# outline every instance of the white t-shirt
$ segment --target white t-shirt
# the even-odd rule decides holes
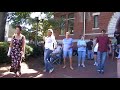
[[[55,39],[51,37],[45,37],[45,49],[55,50],[54,49],[53,44],[55,41]]]
[[[94,52],[97,52],[98,50],[98,43],[97,43],[94,48]]]

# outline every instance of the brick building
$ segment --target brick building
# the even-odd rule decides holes
[[[84,36],[85,34],[85,39],[87,40],[91,38],[95,38],[94,37],[99,35],[102,28],[103,29],[107,30],[107,33],[109,37],[114,37],[114,34],[113,34],[115,30],[120,28],[120,23],[118,22],[120,22],[119,18],[120,16],[120,12],[54,12],[54,18],[57,19],[62,19],[63,21],[61,25],[61,28],[59,30],[55,30],[55,34],[56,38],[58,41],[59,42],[61,42],[64,37],[65,39],[65,32],[68,31],[71,33],[71,37],[74,39],[74,43],[75,41],[76,43],[79,38],[79,35],[83,34]]]

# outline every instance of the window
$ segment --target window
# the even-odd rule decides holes
[[[94,15],[94,28],[98,28],[98,15]]]
[[[65,20],[66,16],[64,15],[61,16],[61,21],[60,30],[60,34],[63,35],[65,34]]]
[[[74,13],[70,13],[68,16],[68,31],[71,33],[69,34],[73,34],[74,30]]]

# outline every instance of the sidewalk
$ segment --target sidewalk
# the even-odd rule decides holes
[[[47,73],[43,73],[42,71],[44,66],[43,63],[42,63],[39,61],[44,59],[32,59],[26,62],[23,62],[22,65],[22,76],[19,78],[117,78],[117,62],[116,60],[112,60],[110,59],[106,61],[105,72],[104,74],[98,74],[96,71],[96,67],[93,65],[94,63],[93,59],[92,61],[86,60],[85,63],[86,67],[84,68],[82,67],[78,68],[77,65],[77,57],[73,57],[73,64],[74,70],[71,70],[69,67],[69,62],[68,60],[67,67],[68,68],[63,69],[62,66],[64,65],[53,65],[55,66],[55,70],[51,74]],[[9,73],[9,68],[10,66],[3,65],[1,66],[0,67],[0,78],[13,78],[14,74],[10,72]],[[120,73],[119,76],[120,78]],[[119,63],[120,65],[120,62]]]

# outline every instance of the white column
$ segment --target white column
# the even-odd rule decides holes
[[[86,14],[87,13],[83,12],[84,18],[83,25],[84,23],[83,30],[83,35],[85,36],[86,24],[85,26],[86,22]]]

